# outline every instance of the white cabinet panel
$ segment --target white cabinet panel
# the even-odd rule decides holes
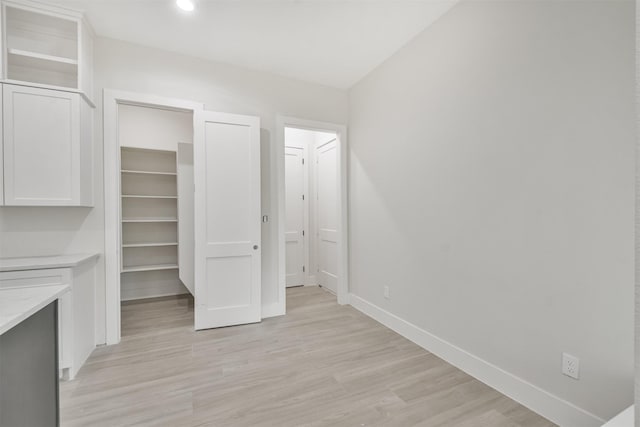
[[[35,205],[46,206],[72,206],[91,205],[92,201],[90,194],[92,187],[91,173],[92,163],[91,138],[84,130],[81,123],[81,99],[79,94],[60,91],[3,84],[4,205],[23,206]],[[81,135],[90,139],[81,142]]]

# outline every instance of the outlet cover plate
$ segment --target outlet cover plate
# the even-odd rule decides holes
[[[562,353],[562,373],[565,375],[575,379],[579,379],[580,368],[579,364],[579,359],[576,357],[566,353]]]

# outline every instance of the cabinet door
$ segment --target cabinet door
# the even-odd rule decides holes
[[[10,85],[4,85],[3,93],[4,151],[4,205],[24,206],[29,205],[60,206],[80,205],[80,101],[79,94],[52,90]]]

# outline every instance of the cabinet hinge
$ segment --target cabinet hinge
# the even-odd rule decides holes
[[[305,200],[305,196],[304,193],[302,196],[302,200]]]
[[[302,163],[304,166],[305,162],[305,160],[303,157],[302,159]]]
[[[305,232],[303,229],[302,231],[302,235],[304,238],[305,234]]]
[[[303,264],[302,270],[304,274],[305,271],[305,266]]]

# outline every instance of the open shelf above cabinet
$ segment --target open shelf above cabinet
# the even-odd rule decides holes
[[[4,80],[45,86],[58,89],[78,91],[86,95],[93,93],[92,70],[92,32],[80,12],[52,7],[39,7],[30,3],[13,0],[4,0],[2,4],[5,24],[4,28],[3,53],[5,68]]]
[[[77,60],[64,57],[50,55],[18,49],[12,48],[8,48],[8,55],[15,55],[16,57],[31,58],[31,59],[43,61],[43,63],[63,64],[68,65],[75,66],[79,65]]]

